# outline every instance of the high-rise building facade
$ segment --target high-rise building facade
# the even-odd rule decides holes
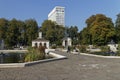
[[[65,26],[65,8],[60,6],[56,6],[48,15],[48,20],[54,21],[59,25]]]

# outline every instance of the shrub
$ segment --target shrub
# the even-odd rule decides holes
[[[111,54],[107,52],[90,52],[90,54],[100,55],[105,56],[110,56]]]
[[[102,52],[109,52],[110,51],[110,47],[108,46],[101,46],[100,48]]]
[[[79,48],[79,51],[85,53],[83,52],[87,52],[86,47],[85,45],[81,45],[77,48]]]
[[[42,46],[40,46],[37,50],[40,52],[45,53],[45,51],[46,47]]]
[[[38,48],[28,48],[28,52],[25,57],[25,62],[35,61],[38,60],[46,58],[45,57],[45,47],[42,47],[42,46]]]
[[[70,50],[72,51],[75,50],[75,46],[70,46]]]
[[[55,49],[58,47],[55,45],[54,45],[50,48]]]

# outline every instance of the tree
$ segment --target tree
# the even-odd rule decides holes
[[[116,41],[117,43],[120,42],[120,12],[117,16],[116,22],[115,25],[116,37]]]
[[[72,26],[69,28],[67,28],[67,32],[69,37],[72,39],[73,45],[77,45],[78,43],[77,39],[78,41],[78,30],[77,26]]]
[[[15,45],[17,45],[19,33],[18,24],[16,19],[11,19],[13,20],[9,21],[7,32],[6,43],[7,47],[17,46]]]
[[[94,44],[101,45],[105,45],[106,44],[113,39],[114,39],[115,33],[114,25],[111,19],[112,18],[109,18],[102,14],[97,14],[96,17],[95,21],[92,23],[91,27],[90,32],[92,36],[92,41]]]
[[[90,29],[92,24],[95,20],[96,19],[95,15],[93,15],[89,17],[85,22],[87,25],[81,32],[80,30],[79,36],[79,40],[80,44],[92,44],[92,35],[90,33]]]
[[[111,19],[111,18],[104,16],[106,15],[100,14],[95,14],[97,15],[92,15],[91,17],[86,20],[87,27],[86,28],[88,29],[86,29],[81,33],[84,37],[87,37],[90,42],[90,43],[98,45],[104,45],[108,43],[110,41],[112,40],[110,39],[114,39],[115,33],[114,25]],[[86,38],[84,38],[83,37],[83,41],[85,39],[85,41],[87,41]]]
[[[44,37],[47,38],[46,35],[47,31],[55,27],[55,22],[53,22],[50,20],[46,20],[42,23],[42,27],[40,29],[42,32]]]
[[[5,41],[5,45],[7,48],[18,47],[22,45],[23,47],[23,45],[26,46],[31,45],[32,40],[37,38],[38,34],[38,26],[36,21],[32,19],[29,19],[25,21],[16,20],[15,18],[9,21],[3,18],[0,18],[0,39],[3,39]]]
[[[18,22],[18,26],[19,32],[18,31],[19,34],[18,39],[18,43],[23,46],[24,45],[26,45],[27,44],[26,39],[27,38],[26,33],[26,27],[24,22],[19,20]]]
[[[80,44],[85,44],[83,45],[88,44],[92,44],[91,37],[91,35],[90,35],[88,27],[85,27],[79,34],[79,36],[78,36]]]
[[[37,22],[33,19],[29,19],[25,21],[26,31],[25,36],[26,34],[26,39],[27,45],[31,45],[32,40],[36,39],[38,35],[38,26]]]
[[[5,18],[0,18],[0,39],[4,39],[3,40],[6,38],[6,34],[8,26],[8,20],[4,19]]]
[[[50,40],[50,43],[58,45],[62,44],[61,43],[61,41],[64,36],[64,27],[61,26],[56,24],[56,23],[50,20],[46,20],[42,23],[42,27],[40,29],[41,32],[42,30],[44,38]]]
[[[95,15],[90,16],[88,19],[87,19],[85,23],[87,24],[87,27],[90,27],[95,20],[96,19]]]

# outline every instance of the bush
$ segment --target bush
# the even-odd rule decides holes
[[[55,45],[54,45],[50,48],[55,49],[58,47]]]
[[[45,57],[45,48],[44,47],[40,47],[38,48],[28,48],[28,52],[25,57],[25,62],[35,61],[38,60],[46,58]]]
[[[85,45],[81,45],[77,48],[79,48],[79,51],[85,53],[83,52],[87,52],[86,47]]]
[[[101,51],[102,52],[110,52],[110,47],[108,46],[102,46],[100,47]]]
[[[108,56],[112,55],[108,52],[90,52],[90,54],[100,55],[104,56]]]

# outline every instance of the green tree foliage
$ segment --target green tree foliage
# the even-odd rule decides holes
[[[8,25],[8,20],[7,20],[3,18],[1,18],[0,21],[0,39],[5,39],[6,38],[6,34]]]
[[[22,45],[26,46],[31,45],[31,42],[32,40],[37,38],[38,32],[38,27],[37,22],[33,19],[29,19],[25,21],[16,20],[16,19],[9,20],[9,21],[3,18],[0,18],[0,39],[3,39],[5,42],[5,46],[8,48],[16,47]]]
[[[79,45],[81,46],[78,46],[79,51],[84,53],[88,51],[85,49],[88,48],[84,45]]]
[[[100,14],[95,14],[97,15],[92,15],[91,17],[86,20],[87,27],[85,27],[87,28],[82,30],[84,30],[82,34],[81,32],[82,38],[83,40],[87,41],[86,38],[83,37],[87,37],[87,38],[90,42],[90,43],[98,45],[103,45],[107,44],[110,40],[114,38],[115,34],[115,30],[114,25],[111,19],[111,18],[104,16],[106,15]]]
[[[83,45],[88,44],[92,44],[91,37],[90,32],[89,34],[89,29],[87,27],[85,28],[80,32],[78,37],[79,39],[80,44],[85,44]]]
[[[48,39],[49,41],[50,39],[50,43],[58,45],[62,44],[61,43],[61,41],[64,36],[64,27],[58,25],[54,22],[53,22],[50,20],[46,20],[42,23],[42,27],[40,29],[43,33],[44,38]]]
[[[78,43],[77,39],[78,41],[78,27],[76,26],[72,26],[69,28],[68,26],[66,29],[67,33],[67,37],[68,36],[72,39],[73,45],[77,45]]]
[[[7,31],[7,35],[6,42],[8,47],[12,46],[16,46],[18,42],[16,41],[18,41],[18,37],[19,33],[18,23],[16,19],[11,19],[13,20],[9,21],[9,23]]]
[[[96,16],[96,20],[93,22],[91,26],[92,26],[90,30],[90,32],[92,36],[92,42],[95,44],[101,45],[102,43],[102,45],[107,43],[108,42],[112,39],[114,38],[115,34],[114,24],[113,24],[112,20],[104,15],[100,14],[97,14]]]
[[[102,52],[110,52],[110,47],[108,46],[101,46],[100,48]]]
[[[117,43],[120,42],[120,12],[117,16],[116,22],[115,25],[116,37],[116,41]]]
[[[26,31],[27,43],[29,45],[31,45],[32,40],[36,39],[38,35],[38,26],[37,22],[33,19],[28,19],[30,20],[26,20],[25,23],[26,27]]]
[[[20,45],[26,45],[26,37],[27,39],[26,33],[27,35],[26,31],[26,27],[24,22],[22,21],[18,21],[18,27],[19,31],[18,42]]]
[[[4,40],[5,44],[7,39],[5,38],[7,38],[7,34],[8,24],[8,20],[4,19],[5,18],[0,18],[0,40]]]
[[[93,15],[91,16],[87,19],[85,23],[87,24],[87,27],[90,27],[94,21],[95,21],[96,17],[97,16]]]

